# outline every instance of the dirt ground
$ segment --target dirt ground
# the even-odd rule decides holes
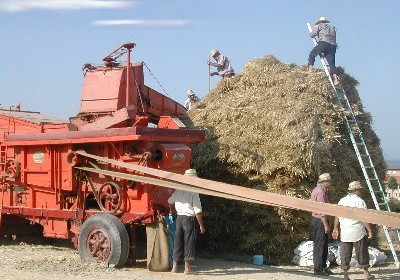
[[[176,274],[168,272],[151,272],[146,269],[146,260],[139,260],[135,267],[109,268],[101,264],[91,263],[86,263],[81,260],[77,250],[68,242],[64,241],[40,242],[31,242],[17,241],[0,238],[0,279],[4,280],[33,279],[53,280],[58,279],[68,280],[87,279],[105,280],[126,279],[139,279],[143,280],[158,279],[168,280],[173,279],[244,279],[248,280],[255,279],[283,279],[287,280],[308,279],[320,279],[313,276],[310,269],[292,265],[280,266],[257,266],[249,263],[212,258],[198,258],[196,265],[197,275],[185,276],[182,271]],[[400,279],[400,272],[393,263],[371,268],[371,271],[380,279]],[[362,279],[362,271],[358,269],[351,269],[351,279]],[[340,269],[334,266],[335,275],[325,279],[341,279]]]

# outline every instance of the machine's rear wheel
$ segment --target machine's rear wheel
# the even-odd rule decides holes
[[[110,214],[98,214],[90,217],[83,223],[80,232],[78,242],[78,247],[80,255],[85,261],[98,262],[105,262],[110,266],[121,266],[125,264],[127,260],[129,251],[129,239],[126,228],[118,218]]]

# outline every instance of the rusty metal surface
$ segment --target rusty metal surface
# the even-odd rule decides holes
[[[69,122],[54,117],[45,115],[40,113],[41,112],[25,111],[21,111],[11,110],[0,108],[0,115],[3,115],[8,118],[9,116],[13,118],[20,119],[29,122],[37,124],[66,124]]]
[[[137,171],[148,176],[154,176],[156,180],[165,180],[165,184],[158,181],[157,185],[164,186],[190,191],[194,191],[203,194],[257,203],[267,205],[313,212],[318,212],[333,216],[338,216],[375,224],[398,228],[400,227],[400,214],[369,209],[360,209],[335,205],[337,204],[321,203],[302,199],[243,187],[183,175],[122,162],[93,155],[88,154],[82,151],[77,151],[76,153],[93,159],[106,162],[135,171]],[[145,180],[142,178],[136,178],[136,180]]]

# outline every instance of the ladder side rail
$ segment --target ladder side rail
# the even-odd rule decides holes
[[[393,243],[387,226],[382,226],[387,240],[389,246],[397,268],[400,268],[400,265],[397,253]],[[396,229],[398,235],[399,237],[399,231],[400,230]]]
[[[371,158],[368,152],[368,163],[370,164],[374,178],[377,179],[377,184],[381,193],[383,202],[384,202],[386,206],[388,211],[391,212],[389,204],[384,192],[384,190],[382,186],[381,181],[380,181],[377,173]]]
[[[371,182],[363,160],[361,155],[360,150],[355,139],[353,131],[349,122],[345,116],[345,121],[350,137],[352,143],[355,151],[363,173],[365,179],[373,201],[376,209],[381,210],[375,194],[375,192]],[[377,181],[384,203],[387,208],[387,211],[391,212],[388,202],[382,188],[382,186],[371,158],[360,129],[354,115],[354,113],[351,106],[343,89],[344,100],[345,99],[350,110],[351,114],[355,121],[354,125],[360,132],[359,137],[369,161],[369,164],[373,171],[373,176]],[[393,243],[392,238],[388,229],[386,226],[382,226],[387,241],[389,246],[397,268],[400,268],[400,263],[397,254],[396,249]],[[400,242],[400,233],[399,229],[396,229],[397,237]]]
[[[351,106],[344,89],[340,89],[343,91],[343,101],[344,99],[347,107],[348,107],[347,111],[351,114],[351,117],[355,120],[354,127],[360,131],[359,135],[359,139],[363,146],[368,163],[372,170],[373,178],[377,180],[377,183],[384,203],[388,211],[390,211],[390,207],[388,203],[381,184],[377,173],[373,163],[369,152],[364,140],[362,132],[359,126],[355,117],[354,112]],[[350,124],[346,117],[346,124],[352,143],[357,155],[357,157],[362,167],[364,176],[374,202],[374,204],[377,210],[381,210],[378,202],[376,199],[375,191],[370,180],[370,175],[365,171],[365,163],[362,157],[356,141]],[[337,92],[336,87],[335,90]]]
[[[365,143],[364,139],[363,134],[359,126],[355,117],[354,112],[346,95],[346,94],[343,88],[343,99],[345,100],[346,104],[349,109],[347,110],[351,113],[351,117],[355,120],[354,127],[360,131],[360,132],[358,137],[363,146],[368,163],[372,171],[373,178],[377,180],[377,184],[382,197],[383,202],[385,205],[388,211],[390,211],[390,207],[387,200],[383,189],[377,173],[373,163],[368,149]],[[376,199],[375,191],[370,180],[370,176],[366,171],[364,172],[365,167],[365,163],[362,157],[356,141],[352,130],[347,118],[346,118],[346,125],[349,133],[360,164],[363,168],[363,173],[369,189],[375,205],[377,210],[381,210],[378,203]]]
[[[346,124],[348,131],[350,135],[350,138],[357,156],[357,158],[361,167],[364,177],[367,182],[368,188],[371,194],[375,207],[377,210],[381,210],[377,200],[371,183],[369,179],[369,176],[366,169],[359,149],[353,133],[350,126],[346,118]]]

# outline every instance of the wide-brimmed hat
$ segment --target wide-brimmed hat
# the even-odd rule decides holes
[[[210,55],[213,57],[217,54],[219,54],[219,50],[217,49],[213,49],[210,51]]]
[[[193,177],[197,177],[197,171],[194,169],[189,169],[185,171],[184,175],[190,176]]]
[[[187,92],[187,96],[194,96],[195,94],[196,93],[192,90],[190,88]]]
[[[323,173],[325,174],[321,174],[319,177],[318,182],[330,181],[332,180],[330,174],[328,173]]]
[[[357,189],[362,189],[364,188],[359,181],[354,181],[350,183],[349,186],[348,190],[350,191],[359,190]]]
[[[315,26],[316,25],[320,23],[329,23],[330,21],[325,17],[321,17],[315,22]]]

